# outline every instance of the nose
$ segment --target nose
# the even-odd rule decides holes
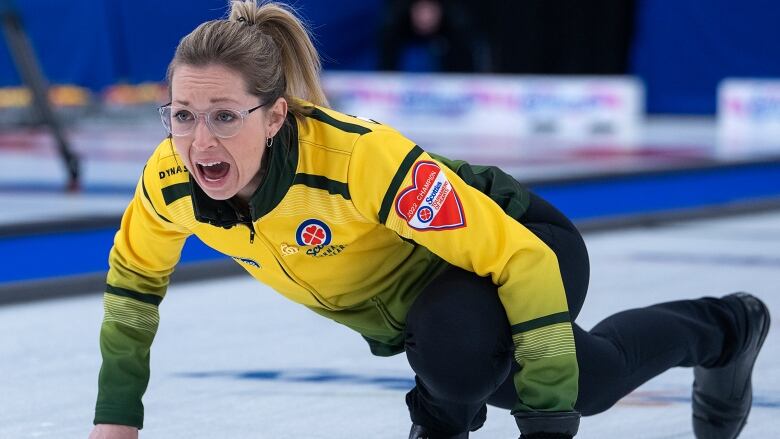
[[[211,132],[206,123],[205,118],[201,116],[196,120],[196,124],[193,130],[193,141],[192,146],[199,149],[207,149],[216,145],[216,137]]]

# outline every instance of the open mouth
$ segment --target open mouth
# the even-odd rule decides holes
[[[197,165],[199,171],[206,181],[212,182],[216,182],[220,180],[225,177],[228,173],[230,168],[230,164],[223,162],[199,162],[195,165]]]

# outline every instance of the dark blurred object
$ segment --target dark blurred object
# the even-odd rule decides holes
[[[43,123],[48,126],[56,140],[59,152],[68,173],[69,179],[67,188],[71,191],[77,190],[79,185],[79,162],[68,143],[59,120],[51,107],[48,95],[48,84],[40,68],[37,58],[12,0],[0,0],[0,24],[3,29],[13,60],[22,79],[32,93],[34,106]]]
[[[503,73],[548,74],[624,74],[628,69],[629,52],[634,31],[635,0],[481,0],[480,5],[484,12],[493,56],[493,71]]]
[[[450,0],[388,0],[380,29],[379,70],[399,70],[404,68],[403,62],[406,51],[412,47],[423,47],[433,64],[431,69],[446,72],[464,72],[487,71],[490,65],[486,38],[471,10],[466,7],[466,1]]]

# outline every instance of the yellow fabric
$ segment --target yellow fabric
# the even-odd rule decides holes
[[[174,197],[170,194],[188,190],[189,176],[169,139],[162,142],[149,159],[134,197],[124,215],[110,255],[109,286],[154,298],[163,298],[170,274],[178,262],[185,239],[192,234],[219,252],[234,258],[250,275],[290,299],[357,330],[369,338],[386,344],[398,339],[407,310],[420,290],[448,263],[493,279],[512,326],[568,311],[556,254],[518,221],[506,215],[491,199],[462,180],[455,173],[423,152],[414,162],[430,161],[440,168],[461,207],[466,224],[449,230],[415,229],[398,212],[399,195],[411,186],[414,166],[397,176],[400,167],[415,144],[391,128],[320,108],[321,118],[297,119],[297,153],[296,176],[310,177],[337,190],[330,191],[309,183],[293,183],[290,187],[260,188],[270,191],[283,191],[281,201],[263,216],[252,221],[253,237],[249,225],[239,224],[226,229],[196,220],[192,194]],[[576,361],[570,323],[563,322],[546,329],[533,328],[514,340],[532,340],[532,346],[519,348],[518,363],[528,367],[517,388],[528,388],[528,399],[521,393],[519,407],[537,410],[572,410],[576,395]],[[133,298],[114,298],[107,294],[107,320],[146,330],[152,327],[152,306],[129,305]],[[301,225],[312,219],[324,222],[330,230],[330,244],[320,246],[300,244],[296,233]],[[121,344],[122,331],[105,331],[107,347]],[[552,356],[557,373],[552,377],[537,373],[549,365]],[[393,204],[384,222],[379,217],[384,203],[391,199]],[[106,368],[104,352],[104,374],[120,382],[119,372]],[[388,193],[394,179],[403,178],[396,191]],[[552,389],[565,380],[566,390]],[[534,393],[548,393],[554,397],[536,397]],[[337,193],[346,186],[348,194]]]

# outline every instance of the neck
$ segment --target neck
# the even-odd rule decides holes
[[[243,205],[248,206],[251,199],[254,194],[263,182],[267,174],[270,151],[267,151],[262,155],[260,168],[256,174],[245,187],[238,191],[234,198],[238,200]]]

